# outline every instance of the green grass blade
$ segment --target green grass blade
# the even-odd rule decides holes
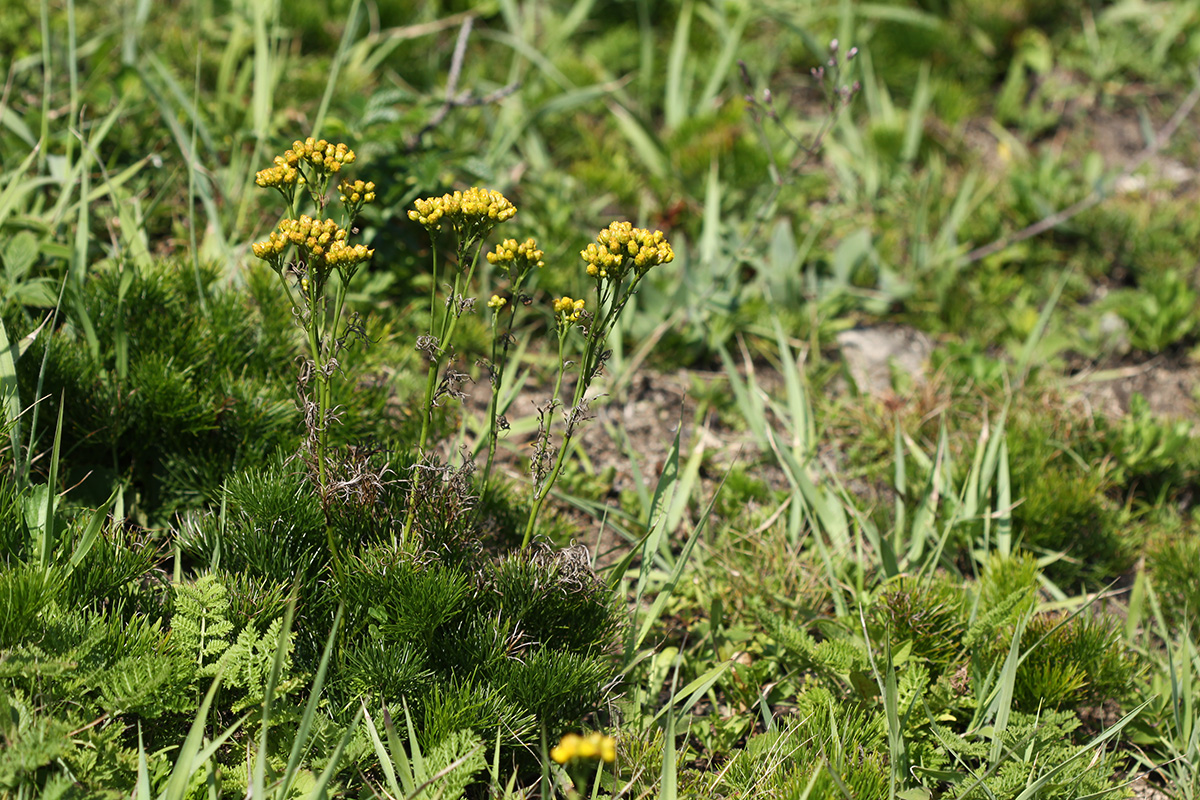
[[[1044,335],[1052,315],[1067,283],[1073,272],[1068,269],[1063,272],[1039,316],[1037,322],[1027,338],[1016,362],[1017,378],[1015,385],[1018,389],[1023,386],[1027,377],[1037,345]]]
[[[421,751],[412,716],[405,700],[403,704],[407,729],[409,736],[409,744],[411,748],[412,773],[417,781],[424,782],[428,774],[424,758]]]
[[[148,800],[151,796],[151,789],[148,771],[148,760],[145,751],[143,737],[140,720],[138,726],[138,746],[137,781],[133,796],[134,800]]]
[[[694,10],[694,0],[685,0],[680,10],[676,24],[671,48],[668,57],[664,103],[664,124],[667,129],[675,129],[687,117],[688,103],[684,88],[684,69],[689,47],[691,21]]]
[[[894,527],[891,547],[894,552],[903,552],[906,526],[907,522],[907,506],[905,500],[907,493],[907,464],[906,453],[903,440],[901,423],[898,414],[893,419],[894,428],[893,445],[894,474],[893,483],[895,494],[893,520]]]
[[[0,321],[0,403],[3,407],[3,425],[8,432],[14,459],[20,464],[21,442],[22,437],[20,420],[21,414],[20,397],[15,364],[19,355],[18,344],[10,344],[6,328],[1,318]]]
[[[126,65],[132,65],[136,62],[138,41],[148,19],[151,7],[151,0],[136,0],[135,3],[124,5],[125,15],[123,26],[122,53],[122,63]]]
[[[930,81],[930,63],[926,61],[921,64],[918,75],[917,84],[909,110],[907,123],[901,151],[901,160],[907,164],[912,162],[916,159],[923,137],[925,118],[931,104],[932,96]]]
[[[750,20],[753,4],[745,3],[741,7],[733,25],[727,29],[718,28],[717,32],[724,39],[721,51],[710,70],[708,79],[697,102],[697,108],[703,111],[712,107],[725,84],[737,54],[746,27]]]
[[[385,747],[366,705],[366,700],[360,700],[361,711],[367,731],[388,787],[394,797],[406,797],[412,794],[412,789],[407,788],[412,781],[411,776],[405,781],[406,787],[403,792],[398,783],[395,769],[392,762],[392,758]]]
[[[798,367],[796,356],[777,317],[773,319],[780,364],[780,370],[783,374],[788,404],[788,415],[785,419],[785,424],[792,436],[792,450],[797,459],[806,459],[815,448],[816,442],[816,426],[809,394],[802,372]]]
[[[678,691],[680,695],[686,695],[687,699],[676,708],[674,700],[658,712],[652,720],[656,722],[673,707],[679,715],[686,715],[695,704],[708,693],[712,687],[732,666],[732,661],[726,661],[712,667]]]
[[[629,142],[643,165],[654,177],[661,178],[668,174],[668,159],[661,145],[642,123],[637,120],[626,108],[611,100],[607,106],[614,117],[621,132]]]
[[[361,716],[361,710],[355,716],[342,736],[330,757],[328,763],[308,796],[309,800],[324,800],[328,795],[328,788],[340,764],[341,758],[357,727]]]
[[[1075,761],[1104,744],[1110,739],[1114,737],[1140,714],[1153,700],[1147,700],[1135,708],[1107,729],[1093,738],[1070,757],[1056,765],[1028,785],[1014,800],[1031,800],[1039,796],[1042,787],[1048,783]]]
[[[17,168],[10,172],[8,180],[0,194],[0,226],[4,225],[18,203],[24,196],[40,186],[58,182],[50,178],[43,178],[31,180],[24,179],[24,175],[42,151],[41,143],[33,148]]]
[[[360,22],[360,13],[362,5],[362,0],[352,0],[343,32],[337,51],[329,70],[329,74],[321,101],[313,121],[312,137],[319,137],[319,131],[325,120],[332,97],[339,85],[338,80],[341,69],[344,64],[351,43],[357,34]]]
[[[681,551],[669,577],[652,604],[632,645],[627,652],[627,656],[642,645],[652,626],[658,619],[682,576],[683,569],[688,562],[690,555],[710,517],[717,498],[729,473],[725,474],[720,484],[715,490],[692,532]]]
[[[330,658],[337,640],[337,635],[344,611],[344,606],[339,605],[316,673],[314,677],[308,700],[294,738],[282,779],[282,795],[287,796],[296,779],[304,752],[308,745],[308,738],[317,714],[321,694],[326,677]]]
[[[265,797],[265,785],[268,756],[268,745],[271,714],[276,691],[290,642],[292,624],[295,611],[295,595],[287,605],[274,655],[264,688],[264,694],[258,752],[256,756],[251,783],[254,797]]]
[[[23,118],[6,105],[0,102],[0,125],[2,125],[24,142],[32,151],[37,149],[37,140],[32,131],[25,122]]]
[[[675,738],[675,718],[674,705],[676,692],[675,688],[678,677],[679,664],[677,660],[672,683],[670,696],[667,706],[667,715],[663,727],[663,758],[660,775],[660,781],[659,800],[677,800],[678,792],[677,756]]]
[[[79,566],[98,538],[105,522],[112,510],[117,498],[118,491],[114,490],[106,502],[93,511],[82,533],[69,562],[68,574]]]
[[[389,711],[385,705],[383,709],[383,721],[385,733],[393,762],[398,771],[399,778],[404,790],[404,797],[412,795],[417,784],[417,777],[408,758],[407,751],[397,732]],[[407,705],[404,710],[407,716]]]
[[[667,518],[664,527],[667,532],[677,530],[682,523],[694,490],[698,485],[706,451],[703,436],[696,436],[688,459],[680,476],[677,480],[677,484],[667,511]],[[682,421],[678,427],[682,429]]]
[[[198,710],[183,744],[178,753],[164,793],[160,797],[164,800],[182,800],[186,795],[188,786],[196,768],[195,763],[205,736],[205,732],[209,710],[221,682],[221,677],[219,673],[212,682]]]
[[[995,512],[997,523],[997,544],[998,552],[1006,558],[1010,556],[1012,551],[1012,538],[1013,522],[1012,511],[1013,505],[1008,450],[1006,441],[1002,441],[998,455],[998,466],[996,504]]]
[[[61,448],[63,414],[65,406],[64,398],[60,398],[59,412],[44,496],[43,504],[36,517],[34,550],[38,565],[45,570],[50,566],[55,546],[55,536],[58,474]]]
[[[267,28],[277,23],[278,3],[258,2],[253,4],[253,16],[252,20],[254,44],[253,49],[254,75],[251,104],[254,137],[260,142],[268,136],[275,84],[274,54]],[[336,60],[329,77],[330,82],[335,81],[338,65]],[[353,23],[355,13],[352,9],[350,19]],[[351,24],[347,24],[347,30],[351,29]]]
[[[989,707],[989,712],[995,710],[995,720],[993,724],[992,742],[989,754],[989,764],[994,766],[999,764],[1003,751],[1003,735],[1007,728],[1012,709],[1012,701],[1020,655],[1020,641],[1028,619],[1028,614],[1018,622],[1002,669],[998,686],[999,690]]]
[[[753,384],[753,375],[748,364],[747,379],[742,378],[733,359],[724,344],[718,344],[717,349],[722,361],[736,404],[741,415],[760,448],[764,450],[770,450],[770,438],[767,432],[764,406],[757,392],[757,386]]]
[[[664,512],[677,492],[677,485],[679,469],[679,456],[682,425],[677,425],[675,437],[664,461],[663,469],[656,484],[653,496],[649,504],[646,517],[646,526],[651,526]],[[661,525],[660,529],[670,532],[666,525]]]

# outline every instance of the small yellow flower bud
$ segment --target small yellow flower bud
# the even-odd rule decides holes
[[[584,309],[585,301],[581,299],[574,300],[566,295],[554,301],[554,312],[560,317],[563,322],[570,324],[578,321],[580,318]]]

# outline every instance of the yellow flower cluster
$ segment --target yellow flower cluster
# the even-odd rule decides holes
[[[344,242],[339,240],[332,243],[328,249],[325,257],[327,265],[345,271],[355,267],[369,259],[374,253],[374,248],[368,248],[362,244],[348,245]]]
[[[316,140],[310,137],[302,142],[298,140],[294,141],[291,149],[285,152],[283,157],[287,163],[293,164],[303,160],[329,174],[337,173],[343,164],[352,164],[356,159],[356,154],[344,143],[333,144],[324,139]]]
[[[408,212],[409,218],[430,230],[440,230],[442,221],[447,220],[458,229],[473,233],[484,232],[497,224],[509,220],[516,212],[515,207],[500,193],[494,190],[471,187],[464,192],[459,191],[441,196],[415,200],[414,209]]]
[[[286,219],[281,221],[276,231],[272,232],[267,240],[252,244],[254,256],[272,263],[277,269],[283,253],[289,245],[295,245],[306,253],[304,257],[323,261],[329,266],[344,269],[358,265],[371,257],[375,251],[361,244],[349,245],[346,241],[348,233],[332,219],[316,220],[305,214],[297,219]]]
[[[289,242],[302,248],[314,257],[321,258],[333,243],[344,243],[348,234],[333,219],[316,220],[306,215],[302,215],[298,218],[281,220],[278,227],[278,234]]]
[[[282,156],[276,156],[274,160],[275,166],[257,172],[255,179],[257,186],[271,188],[280,188],[295,185],[299,177],[299,170],[293,165],[288,164]]]
[[[333,144],[324,139],[317,140],[310,137],[303,141],[296,140],[282,156],[276,156],[274,162],[275,166],[256,173],[256,184],[265,187],[280,187],[297,183],[298,179],[302,180],[299,171],[300,164],[305,163],[328,175],[339,172],[343,164],[352,164],[356,159],[355,153],[344,143]]]
[[[561,739],[560,743],[551,750],[550,755],[553,760],[560,764],[564,764],[573,759],[599,759],[605,762],[613,762],[616,757],[616,740],[612,737],[603,735],[598,732],[592,732],[585,737],[574,733],[568,733]]]
[[[268,261],[273,263],[279,260],[289,243],[287,239],[281,236],[276,232],[272,232],[268,240],[261,242],[256,242],[252,244],[252,252],[257,258]]]
[[[599,234],[596,243],[589,244],[585,250],[581,251],[581,256],[587,264],[587,274],[602,279],[620,280],[631,266],[639,276],[655,266],[672,261],[674,257],[673,250],[661,230],[651,231],[634,227],[627,221],[613,223]]]
[[[344,181],[339,185],[340,199],[342,203],[356,206],[373,202],[376,196],[374,182],[364,182],[360,180],[352,181]]]
[[[486,306],[496,311],[499,311],[503,309],[507,303],[507,299],[493,293]]]
[[[509,273],[521,274],[534,267],[539,268],[544,267],[544,252],[538,248],[535,239],[530,238],[519,244],[515,239],[507,239],[497,245],[495,251],[487,253],[486,257],[489,263],[497,266]]]
[[[561,315],[562,320],[567,323],[573,323],[579,320],[584,308],[585,302],[583,299],[574,300],[566,295],[554,301],[554,310],[557,315]]]

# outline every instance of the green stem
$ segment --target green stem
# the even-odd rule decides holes
[[[544,485],[535,495],[534,503],[529,516],[522,540],[522,550],[529,545],[540,512],[549,493],[560,473],[570,446],[574,436],[565,433],[552,470]]]
[[[570,413],[574,413],[580,406],[593,380],[597,361],[613,325],[634,292],[641,276],[636,275],[622,294],[622,285],[620,281],[614,286],[598,281],[597,292],[598,304],[595,322],[588,331],[584,353],[580,363],[579,377],[574,392]],[[546,498],[559,476],[573,440],[573,433],[570,429],[565,433],[552,470],[544,484],[535,492],[533,505],[528,518],[522,542],[522,549],[528,546]],[[553,397],[558,397],[563,375],[563,335],[560,339],[559,361],[560,367]]]
[[[442,321],[437,339],[437,348],[428,369],[424,402],[422,408],[422,425],[418,445],[418,462],[412,467],[411,482],[415,488],[420,461],[424,456],[433,417],[433,404],[442,357],[449,353],[451,343],[461,312],[455,303],[460,293],[468,286],[476,268],[482,247],[482,237],[474,237],[460,242],[458,253],[459,266],[463,262],[465,255],[471,248],[476,248],[464,280],[461,268],[456,272],[451,294],[451,302],[454,307],[448,307]],[[430,335],[432,336],[437,314],[436,275],[437,270],[436,253],[434,248],[433,283],[431,290],[431,304]],[[415,490],[410,492],[410,500],[402,536],[404,543],[408,540],[415,512]]]
[[[529,545],[539,516],[545,500],[560,474],[568,450],[573,437],[569,428],[558,451],[552,471],[541,487],[535,491],[534,502],[528,518],[521,545],[522,550]],[[558,371],[551,402],[556,402],[559,396],[565,371],[564,352],[568,329],[560,329],[558,359]],[[579,380],[576,387],[572,410],[577,409],[580,398],[580,388],[584,383],[584,376],[590,352],[592,348],[592,337],[589,336],[585,355],[580,365],[581,369]],[[550,437],[548,422],[545,436]]]
[[[491,356],[495,378],[489,410],[489,440],[488,453],[480,491],[481,498],[486,496],[499,438],[498,422],[500,393],[507,364],[513,328],[515,323],[516,305],[524,282],[530,271],[526,270],[518,275],[511,289],[512,301],[508,303],[509,315],[509,326],[503,335],[497,336],[499,313],[495,314]],[[497,342],[502,340],[502,344],[497,353]]]
[[[429,430],[432,413],[432,404],[439,364],[440,354],[432,351],[432,355],[427,375],[425,396],[422,408],[422,425],[419,438],[418,457],[422,457]],[[431,246],[431,255],[432,259],[429,334],[431,338],[435,337],[434,329],[437,322],[437,276],[438,268],[436,239]],[[411,510],[405,526],[406,535],[411,521]],[[438,338],[438,349],[442,343]]]
[[[491,345],[492,387],[488,413],[489,417],[488,451],[480,489],[480,498],[486,498],[491,473],[498,444],[498,410],[500,393],[503,382],[505,363],[508,349],[507,335],[501,334],[499,324],[500,314],[496,313],[493,318],[493,332]],[[510,319],[510,329],[516,310],[511,308]],[[501,337],[505,340],[503,347],[497,347]]]
[[[325,390],[327,381],[322,368],[322,363],[319,324],[317,317],[317,303],[311,299],[317,294],[311,290],[308,294],[309,302],[307,331],[314,368],[314,376],[317,383],[314,393],[316,397],[318,407],[317,418],[317,442],[318,480],[321,496],[324,497],[327,487],[327,478],[325,460],[325,416],[327,397]]]

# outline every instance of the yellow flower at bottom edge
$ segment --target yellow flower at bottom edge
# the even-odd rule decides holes
[[[598,732],[592,732],[585,737],[574,733],[569,733],[563,736],[559,744],[550,751],[551,758],[560,765],[572,760],[600,759],[605,762],[611,762],[615,760],[616,754],[616,741],[613,737],[604,735]]]

